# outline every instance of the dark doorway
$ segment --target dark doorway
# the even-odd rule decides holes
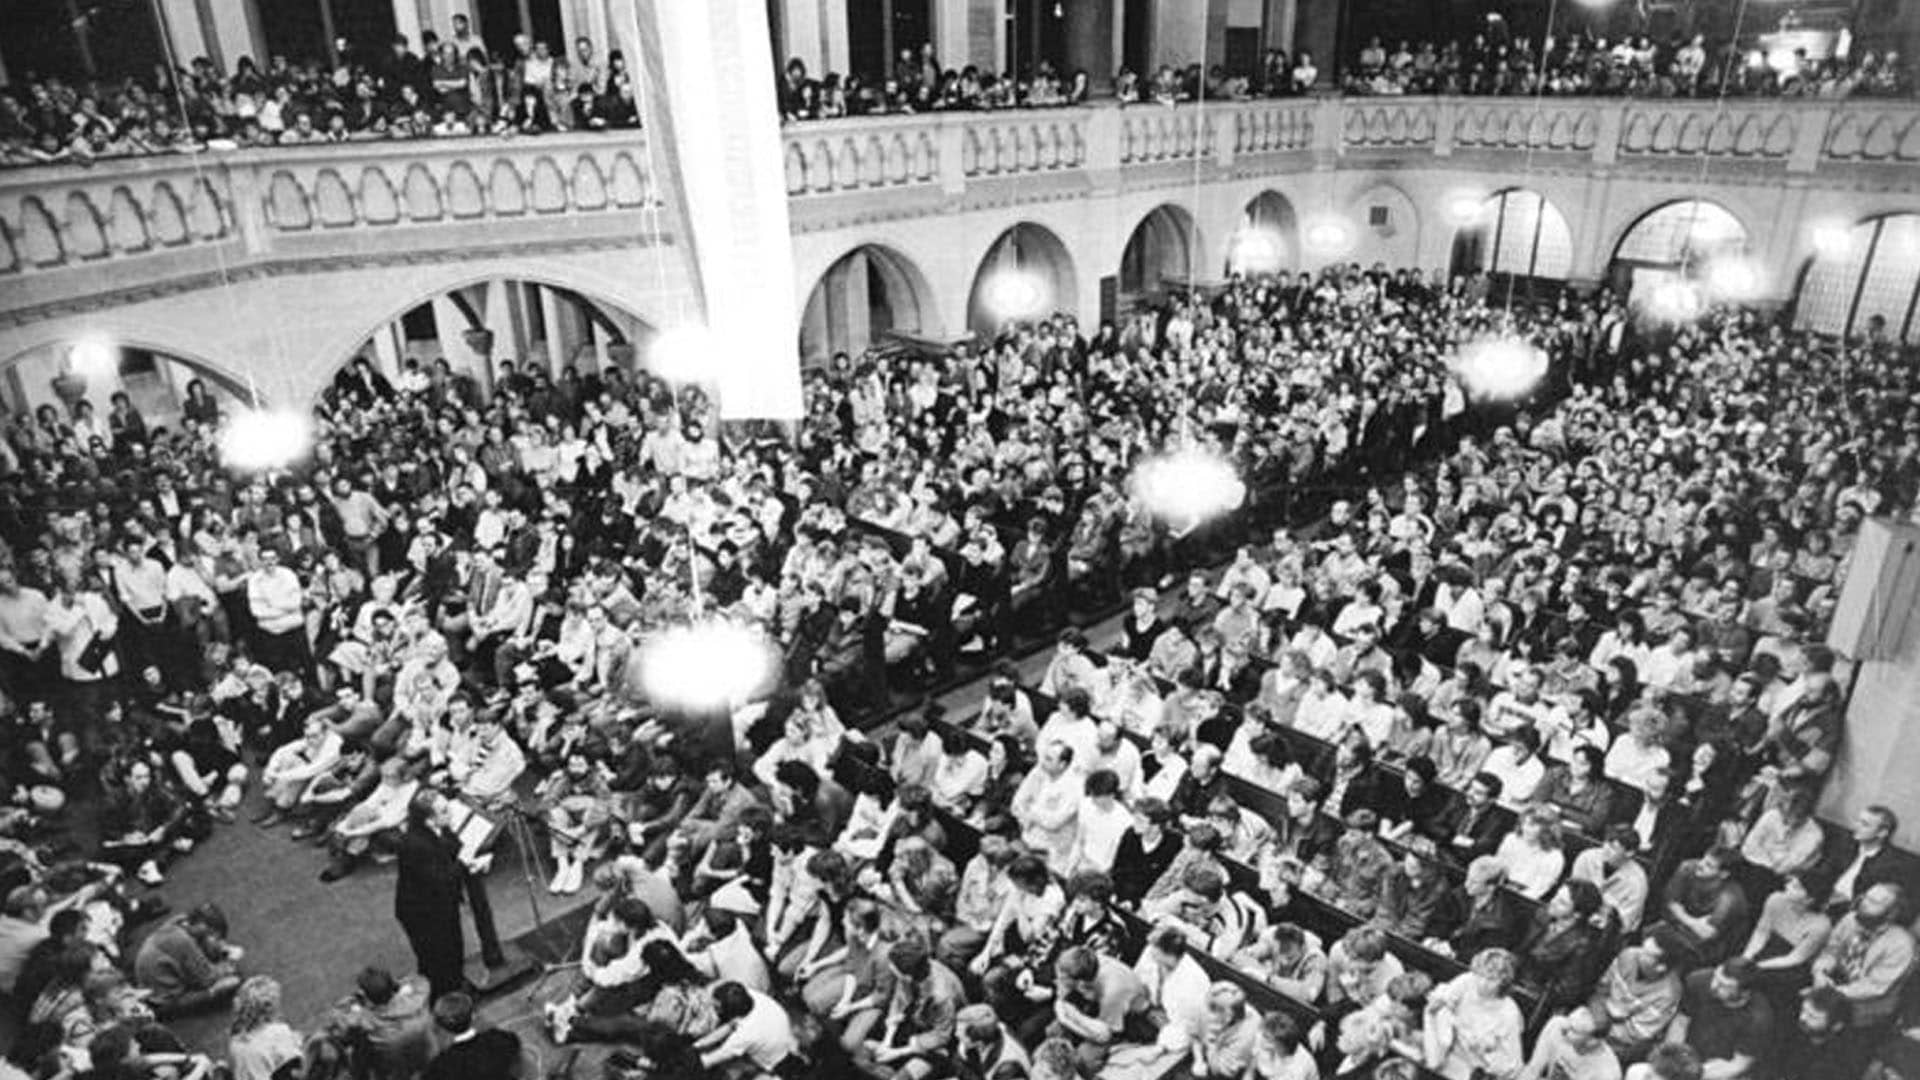
[[[930,0],[848,0],[847,7],[849,58],[850,69],[870,82],[883,81],[892,74],[895,61],[902,50],[910,50],[916,55],[931,38]]]
[[[1151,75],[1153,69],[1151,52],[1152,42],[1152,15],[1151,0],[1120,0],[1123,5],[1121,62],[1130,70],[1144,78]]]
[[[269,58],[256,58],[264,71],[271,56],[284,56],[290,61],[311,60],[325,56],[328,45],[325,27],[318,0],[257,0],[260,21],[269,54]]]
[[[1057,74],[1067,70],[1066,21],[1063,0],[1008,0],[1009,19],[1006,69],[1022,80],[1030,79],[1042,63],[1050,64]]]
[[[17,84],[29,75],[58,75],[67,78],[149,76],[154,65],[167,59],[150,0],[8,0],[0,9],[0,54]],[[194,57],[176,57],[179,66],[188,66]]]
[[[329,0],[335,36],[345,38],[358,56],[384,57],[398,29],[391,3],[367,3],[362,0]]]

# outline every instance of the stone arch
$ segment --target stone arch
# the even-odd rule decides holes
[[[177,427],[190,381],[201,380],[216,397],[244,404],[265,403],[243,376],[171,343],[131,334],[92,331],[83,335],[57,334],[21,346],[0,360],[0,370],[11,373],[10,383],[20,391],[17,401],[9,392],[6,403],[9,408],[31,410],[51,404],[64,414],[84,399],[103,415],[114,393],[125,391],[150,425]],[[81,380],[71,383],[64,376],[77,370]],[[92,358],[80,358],[82,352],[92,352]]]
[[[1609,248],[1605,281],[1635,304],[1645,304],[1682,286],[1699,296],[1692,283],[1706,279],[1715,264],[1745,258],[1750,250],[1752,233],[1744,219],[1720,201],[1693,196],[1664,200],[1626,221]]]
[[[1002,231],[988,246],[977,263],[968,299],[967,327],[984,336],[994,336],[1007,322],[1037,319],[1056,311],[1077,314],[1078,281],[1074,263],[1066,244],[1051,228],[1024,220]]]
[[[1197,260],[1202,249],[1193,213],[1177,203],[1162,203],[1149,211],[1132,230],[1121,256],[1118,279],[1121,296],[1127,300],[1155,292],[1169,279],[1191,281],[1202,272]]]
[[[458,370],[464,369],[484,382],[491,378],[493,360],[517,359],[545,366],[556,345],[550,335],[575,339],[572,345],[561,345],[558,363],[570,363],[586,343],[578,331],[591,324],[593,343],[601,347],[608,362],[628,364],[663,325],[608,295],[606,291],[564,274],[532,269],[505,273],[459,273],[411,291],[403,302],[387,307],[376,320],[361,323],[353,339],[341,339],[326,352],[315,386],[324,389],[346,366],[361,356],[370,356],[385,370],[411,355],[437,352]],[[524,297],[506,300],[511,310],[492,312],[488,305],[503,298],[495,286],[535,287],[556,293],[555,313],[572,328],[548,326],[546,305]],[[532,349],[537,329],[549,352],[544,357]],[[523,341],[500,340],[503,327],[525,336]],[[409,337],[431,328],[431,337]]]
[[[924,272],[910,257],[885,244],[867,243],[851,249],[833,261],[811,287],[801,314],[800,353],[803,364],[819,363],[841,350],[856,355],[891,330],[922,332],[938,323],[937,300]]]

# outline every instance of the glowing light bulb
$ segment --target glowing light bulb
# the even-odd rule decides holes
[[[1353,240],[1352,227],[1342,218],[1329,215],[1312,222],[1305,231],[1304,237],[1309,248],[1318,254],[1325,256],[1337,256],[1345,253],[1351,247]]]
[[[1843,222],[1830,220],[1814,223],[1809,229],[1809,237],[1814,251],[1821,258],[1835,261],[1847,258],[1853,251],[1852,229]]]
[[[73,372],[90,380],[99,379],[103,380],[117,377],[119,373],[119,350],[103,336],[89,335],[76,342],[70,350],[69,363]]]
[[[313,442],[312,420],[307,414],[290,410],[271,410],[251,408],[235,413],[219,433],[218,444],[222,461],[230,468],[243,471],[267,471],[287,467],[301,460],[310,452]]]
[[[1644,306],[1647,313],[1655,319],[1670,323],[1685,323],[1698,318],[1705,309],[1705,299],[1699,286],[1692,282],[1676,279],[1660,283],[1648,293]]]
[[[690,711],[710,711],[740,707],[771,689],[778,674],[778,655],[764,635],[755,628],[726,620],[714,619],[668,629],[642,643],[639,658],[642,683],[649,697],[658,704]]]
[[[1279,237],[1269,230],[1250,227],[1241,232],[1235,242],[1231,267],[1237,272],[1254,274],[1271,273],[1279,269],[1283,251],[1283,245]]]
[[[985,285],[984,298],[989,309],[1002,320],[1014,320],[1034,318],[1043,313],[1049,301],[1047,287],[1034,272],[1020,269],[1005,269],[996,272]]]
[[[1753,300],[1761,294],[1764,281],[1760,268],[1752,259],[1741,257],[1730,257],[1714,260],[1705,268],[1704,287],[1708,296],[1717,301],[1737,303]]]
[[[1132,481],[1133,491],[1152,513],[1175,522],[1192,525],[1236,509],[1246,500],[1246,486],[1231,463],[1216,455],[1197,448],[1189,448],[1146,460],[1136,468]]]
[[[660,378],[671,383],[694,383],[712,377],[715,371],[714,342],[704,327],[683,326],[666,330],[655,337],[647,346],[647,369]]]
[[[1527,396],[1546,374],[1550,360],[1544,350],[1530,342],[1515,336],[1504,336],[1470,343],[1460,349],[1456,358],[1456,370],[1462,385],[1473,398],[1485,400],[1514,400]]]
[[[1486,199],[1482,196],[1467,192],[1461,192],[1450,196],[1446,204],[1446,210],[1449,220],[1457,227],[1467,227],[1478,223],[1485,215]]]

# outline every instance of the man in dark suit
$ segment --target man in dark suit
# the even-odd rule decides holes
[[[1496,804],[1502,789],[1500,778],[1482,771],[1468,782],[1463,800],[1434,820],[1428,832],[1441,857],[1465,868],[1477,858],[1494,854],[1512,822],[1511,814],[1502,813]]]
[[[512,1080],[520,1075],[521,1041],[514,1033],[501,1029],[475,1030],[473,1026],[473,1001],[466,993],[454,992],[437,1001],[433,1009],[435,1023],[450,1040],[421,1074],[421,1080]]]
[[[1828,904],[1836,918],[1852,907],[1852,901],[1876,884],[1898,884],[1911,896],[1920,881],[1920,865],[1912,856],[1893,848],[1892,841],[1898,827],[1898,818],[1890,808],[1874,804],[1859,811],[1851,836],[1834,845],[1828,867],[1835,885]]]
[[[460,900],[465,876],[457,855],[457,840],[445,830],[445,798],[435,790],[421,790],[409,804],[409,821],[399,845],[394,910],[416,956],[420,972],[427,978],[436,999],[464,988],[464,948],[460,915]]]

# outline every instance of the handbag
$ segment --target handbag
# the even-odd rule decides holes
[[[112,647],[107,641],[96,634],[92,636],[77,658],[77,664],[83,669],[98,675],[104,674],[106,661],[112,651]]]

